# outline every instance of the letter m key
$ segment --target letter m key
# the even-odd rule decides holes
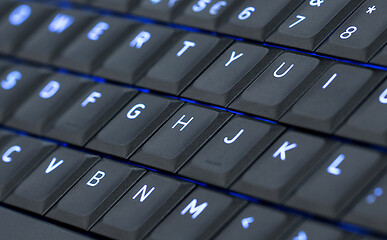
[[[189,211],[190,214],[192,214],[192,219],[196,219],[204,210],[208,205],[208,203],[207,202],[200,204],[202,205],[197,206],[197,199],[193,199],[181,212],[181,213],[179,214],[184,215]]]

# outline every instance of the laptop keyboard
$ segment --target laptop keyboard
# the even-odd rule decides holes
[[[1,239],[145,239],[153,240],[194,239],[224,239],[300,240],[319,239],[356,240],[387,239],[387,13],[387,0],[345,0],[335,1],[313,0],[221,0],[115,0],[21,1],[3,0],[0,4],[0,220]]]

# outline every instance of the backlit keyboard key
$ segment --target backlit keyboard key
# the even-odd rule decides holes
[[[233,12],[223,24],[217,29],[219,32],[255,40],[261,41],[265,40],[272,31],[298,6],[301,0],[272,0],[269,2],[266,0],[247,0],[239,3],[233,10]]]
[[[194,187],[193,184],[176,180],[151,173],[149,173],[142,178],[131,190],[127,192],[115,206],[93,227],[91,231],[115,239],[141,239],[147,235]]]
[[[55,58],[54,64],[58,66],[67,68],[69,69],[86,73],[90,73],[96,65],[98,65],[110,51],[115,44],[119,43],[120,39],[128,33],[129,29],[133,22],[117,18],[107,17],[102,17],[95,20],[68,45],[64,46],[64,50]]]
[[[146,165],[172,172],[176,172],[214,133],[215,131],[219,129],[224,122],[231,117],[231,114],[193,105],[185,105],[152,136],[130,159],[130,160],[140,164]]]
[[[2,33],[3,37],[0,38],[0,52],[4,54],[9,54],[15,50],[26,38],[30,33],[38,27],[41,23],[50,13],[52,9],[46,6],[40,4],[32,3],[18,3],[11,8],[0,20],[0,32]]]
[[[216,105],[226,106],[268,66],[273,59],[279,55],[280,51],[244,43],[237,42],[232,45],[205,71],[182,93],[181,97],[193,99]]]
[[[106,159],[103,159],[95,165],[47,214],[47,217],[87,230],[99,220],[106,212],[125,192],[129,188],[146,172],[142,169],[131,167],[127,165]]]
[[[89,140],[122,108],[136,93],[136,91],[130,89],[120,88],[112,85],[104,84],[98,84],[93,87],[82,94],[81,97],[76,100],[69,109],[63,113],[45,134],[47,136],[56,139],[74,144],[79,146],[83,146]]]
[[[39,87],[40,83],[40,78],[44,78],[48,73],[47,71],[42,71],[41,69],[24,66],[14,66],[4,70],[0,76],[0,121],[4,119],[6,116],[16,110],[18,105],[28,96],[33,92],[31,91]]]
[[[181,239],[192,240],[196,239],[207,240],[211,238],[223,224],[233,216],[243,205],[243,201],[229,196],[203,189],[198,188],[181,202],[168,216],[150,235],[148,239],[151,240],[176,240]]]
[[[165,121],[181,107],[183,103],[172,99],[163,98],[147,94],[140,94],[135,98],[93,138],[86,147],[93,150],[120,157],[127,158],[131,155],[152,135],[160,128]]]
[[[42,85],[33,92],[30,97],[21,104],[7,121],[6,125],[14,128],[35,134],[41,135],[64,110],[73,103],[73,100],[80,96],[93,82],[84,79],[62,74],[54,74],[46,78],[42,83]]]
[[[236,110],[271,119],[278,119],[302,94],[331,63],[312,57],[285,52],[276,59],[254,82],[231,103],[230,108]]]
[[[54,144],[31,138],[18,136],[15,136],[3,143],[0,148],[0,201],[8,195],[16,186],[19,183],[56,147]]]
[[[132,12],[132,14],[150,18],[157,20],[168,22],[172,21],[176,15],[182,11],[181,8],[190,2],[189,1],[173,0],[139,0],[137,4]]]
[[[149,88],[154,90],[177,95],[187,87],[210,63],[218,57],[218,56],[232,41],[228,39],[222,39],[212,36],[194,33],[187,33],[180,38],[180,40],[175,43],[173,47],[168,50],[166,54],[162,57],[136,85],[145,88]]]
[[[387,41],[386,37],[387,33],[386,27],[387,23],[387,2],[384,0],[366,0],[355,12],[355,13],[346,20],[330,37],[322,46],[317,49],[318,54],[319,53],[331,55],[338,57],[347,58],[359,61],[368,61],[378,50],[382,48]]]
[[[222,21],[230,11],[235,8],[235,6],[238,1],[236,0],[218,0],[210,1],[196,0],[192,0],[189,5],[185,7],[174,21],[174,22],[179,24],[191,26],[208,30],[215,30]]]
[[[108,0],[110,1],[102,0],[91,0],[90,3],[92,5],[96,7],[98,7],[108,9],[125,13],[127,13],[127,12],[133,4],[133,3],[137,1],[138,0]]]
[[[296,126],[316,130],[322,132],[333,133],[337,128],[353,111],[364,99],[383,79],[385,75],[383,72],[373,71],[369,69],[356,67],[342,64],[335,64],[325,73],[318,80],[306,93],[279,121]]]
[[[96,162],[99,158],[99,157],[86,154],[65,148],[59,148],[48,157],[23,181],[5,201],[7,203],[42,215],[58,201]]]
[[[105,78],[128,84],[133,84],[139,80],[139,79],[153,64],[162,50],[175,41],[177,40],[171,37],[177,33],[169,28],[152,25],[141,25],[126,38],[114,52],[107,57],[95,72],[95,75]]]
[[[66,46],[71,40],[75,38],[80,31],[85,28],[94,16],[93,15],[73,10],[59,10],[54,13],[27,39],[17,51],[16,55],[23,58],[43,63],[50,63],[54,56]]]
[[[383,168],[386,162],[381,158],[381,154],[378,152],[353,146],[343,145],[335,151],[319,169],[309,179],[305,179],[305,182],[287,202],[285,205],[327,217],[334,218],[338,217],[353,199],[362,191]]]
[[[197,180],[225,188],[227,188],[235,179],[239,175],[269,146],[269,144],[275,140],[285,128],[256,121],[246,119],[238,116],[230,120],[179,172],[180,175]]]
[[[300,184],[304,181],[306,176],[313,170],[314,166],[323,160],[322,157],[327,155],[335,144],[323,138],[293,131],[288,131],[277,140],[252,166],[232,185],[231,190],[262,199],[278,203],[283,203],[292,191]]]

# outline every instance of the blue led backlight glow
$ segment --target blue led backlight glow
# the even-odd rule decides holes
[[[30,16],[32,11],[30,6],[24,4],[15,8],[9,16],[9,21],[12,25],[17,26],[18,26],[25,22]]]
[[[60,14],[57,14],[49,25],[48,28],[49,31],[55,33],[59,34],[61,33],[69,27],[71,26],[74,21],[74,17],[67,15],[59,13]]]

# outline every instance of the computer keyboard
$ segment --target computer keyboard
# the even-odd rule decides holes
[[[387,0],[245,0],[39,0],[23,1],[1,0],[0,8],[0,239],[8,240],[31,239],[129,239],[170,240],[176,239],[257,240],[366,240],[387,239]]]

